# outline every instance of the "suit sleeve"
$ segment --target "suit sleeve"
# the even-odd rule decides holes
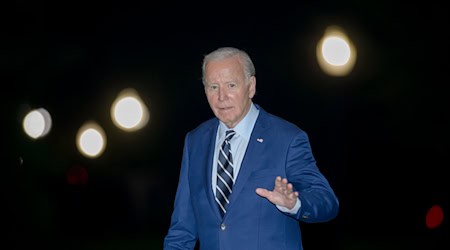
[[[171,221],[169,229],[164,241],[164,250],[187,249],[194,249],[198,237],[197,234],[196,223],[192,205],[189,184],[188,171],[189,173],[189,154],[188,152],[189,138],[188,134],[185,139],[180,175],[174,203],[174,209],[171,217]]]
[[[328,181],[318,168],[312,152],[309,140],[307,135],[304,131],[300,131],[293,139],[288,150],[286,162],[286,173],[288,181],[293,184],[295,190],[299,192],[299,197],[301,202],[301,206],[297,214],[290,215],[301,221],[313,223],[314,222],[323,222],[328,221],[336,217],[339,209],[339,202],[335,194]]]

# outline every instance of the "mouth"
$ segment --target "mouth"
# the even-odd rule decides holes
[[[221,111],[227,111],[232,109],[232,107],[219,107],[218,109]]]

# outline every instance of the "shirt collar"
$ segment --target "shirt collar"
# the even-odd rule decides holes
[[[251,104],[250,109],[243,119],[233,128],[237,135],[241,136],[248,141],[250,140],[251,133],[258,116],[259,112],[259,111],[256,106],[252,103]],[[220,121],[219,126],[219,134],[222,139],[225,136],[225,132],[230,129],[224,124],[224,123]]]

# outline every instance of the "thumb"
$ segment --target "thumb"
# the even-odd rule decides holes
[[[255,191],[257,194],[261,196],[266,198],[270,195],[271,191],[268,190],[263,188],[257,188]]]

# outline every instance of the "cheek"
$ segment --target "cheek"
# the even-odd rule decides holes
[[[217,102],[217,98],[216,98],[209,96],[208,95],[207,100],[211,108],[215,108],[214,107]]]
[[[210,94],[208,95],[207,93],[206,97],[209,103],[211,103],[213,100],[214,99],[212,95]]]
[[[242,93],[238,95],[235,95],[232,99],[234,103],[240,106],[245,106],[246,101],[247,103],[248,97],[248,93]]]

